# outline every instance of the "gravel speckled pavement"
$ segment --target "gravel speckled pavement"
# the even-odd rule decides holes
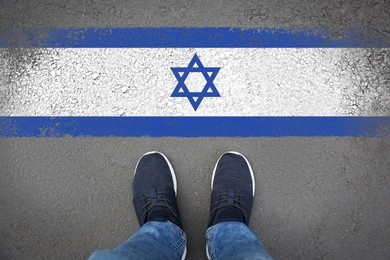
[[[113,247],[128,237],[138,226],[131,200],[131,188],[132,174],[138,158],[147,151],[158,150],[167,155],[175,168],[178,180],[178,199],[185,231],[189,239],[187,259],[206,259],[204,234],[208,218],[211,176],[214,165],[220,154],[228,150],[236,150],[244,154],[252,164],[256,178],[256,194],[250,227],[261,239],[271,255],[278,259],[390,259],[390,253],[390,138],[385,136],[380,138],[360,137],[294,137],[272,138],[104,138],[86,137],[38,138],[0,138],[0,259],[85,259],[94,249]],[[350,28],[364,28],[367,39],[390,34],[390,1],[312,1],[308,4],[297,1],[139,1],[114,0],[110,1],[24,1],[2,0],[0,6],[0,33],[7,27],[158,27],[162,26],[189,27],[245,27],[322,28],[328,30],[337,38]],[[342,75],[347,65],[352,73],[345,78],[346,86],[342,101],[352,100],[354,105],[347,108],[350,115],[390,115],[390,62],[388,49],[349,50],[336,65],[336,76]],[[46,108],[34,108],[34,98],[43,99],[47,93],[43,90],[35,97],[24,91],[30,83],[22,81],[34,62],[42,57],[39,49],[11,49],[1,52],[0,69],[0,115],[9,115]],[[70,98],[79,95],[70,88],[66,92],[70,100],[63,105],[71,103]],[[303,85],[311,80],[310,76],[299,75]],[[126,113],[119,108],[112,108],[113,116]],[[297,60],[304,66],[313,61]],[[94,80],[95,74],[87,75]],[[87,109],[80,104],[79,110]],[[335,100],[324,100],[330,104]]]

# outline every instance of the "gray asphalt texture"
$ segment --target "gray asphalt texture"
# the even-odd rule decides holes
[[[139,227],[131,201],[131,185],[134,168],[139,157],[146,151],[159,150],[168,156],[176,170],[178,181],[178,200],[188,241],[188,259],[205,259],[204,235],[208,217],[211,174],[216,161],[221,153],[228,150],[238,150],[247,156],[255,172],[257,190],[250,226],[261,239],[271,254],[278,259],[388,259],[390,254],[388,245],[390,241],[389,200],[390,139],[368,138],[309,138],[203,139],[167,138],[161,139],[139,138],[59,138],[38,139],[1,139],[1,162],[0,203],[1,209],[0,230],[1,234],[0,259],[78,259],[87,257],[90,252],[97,248],[111,248],[124,240]]]
[[[26,138],[0,139],[0,259],[84,259],[95,249],[113,247],[127,238],[138,226],[131,200],[131,188],[132,174],[138,158],[147,151],[159,150],[168,156],[178,174],[179,204],[188,240],[188,259],[205,259],[204,232],[207,226],[211,173],[218,156],[226,150],[236,150],[246,155],[254,167],[257,192],[250,226],[261,239],[272,256],[278,259],[390,259],[390,138],[303,138],[192,138],[65,138]],[[363,28],[367,31],[364,37],[371,38],[390,34],[390,1],[377,1],[311,1],[307,3],[296,1],[82,1],[22,1],[0,0],[0,29],[12,26],[43,27],[189,26],[312,28],[322,28],[332,31],[336,37],[353,27]],[[373,82],[356,81],[356,95],[361,96],[367,91],[379,92],[374,104],[361,103],[357,112],[378,109],[388,113],[390,81],[379,87]],[[373,50],[372,55],[356,64],[357,75],[368,69],[360,64],[368,64],[382,78],[389,69],[388,51]],[[34,52],[15,49],[15,57],[25,60],[34,59],[30,54]]]

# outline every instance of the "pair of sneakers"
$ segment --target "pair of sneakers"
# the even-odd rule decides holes
[[[133,182],[133,201],[136,213],[140,226],[149,221],[169,221],[175,224],[182,229],[182,224],[176,199],[177,193],[177,182],[175,173],[173,168],[167,157],[162,153],[153,151],[145,154],[139,160],[135,170]],[[239,153],[230,151],[221,155],[216,164],[212,175],[211,188],[211,198],[210,213],[208,227],[226,221],[237,221],[248,225],[251,213],[255,189],[254,174],[248,161],[244,156]]]

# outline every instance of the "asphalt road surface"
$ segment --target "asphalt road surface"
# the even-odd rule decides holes
[[[0,259],[85,259],[94,249],[113,247],[127,238],[138,226],[131,200],[131,184],[134,167],[139,157],[150,150],[157,150],[166,154],[177,172],[179,205],[188,242],[188,259],[206,259],[204,234],[208,217],[211,175],[214,165],[220,154],[228,150],[236,150],[246,155],[254,170],[256,179],[256,193],[250,226],[261,239],[271,255],[278,259],[390,259],[390,137],[379,138],[358,137],[210,138],[96,138],[91,137],[37,138],[0,138]],[[0,0],[0,30],[15,26],[38,27],[149,27],[172,26],[199,27],[250,27],[319,28],[328,30],[336,37],[340,37],[350,28],[363,28],[363,37],[370,39],[390,34],[390,1],[312,1],[305,3],[298,1],[101,1],[22,1]],[[389,50],[368,50],[367,55],[351,66],[356,66],[356,73],[363,76],[353,83],[353,97],[362,97],[369,91],[371,99],[357,103],[353,115],[372,114],[389,115],[390,71]],[[16,95],[17,89],[10,89],[0,99],[0,109],[13,108],[9,97]],[[34,51],[13,49],[15,56],[30,59],[34,56]],[[371,66],[368,73],[361,64]],[[370,75],[369,80],[363,81],[365,75]],[[7,70],[11,76],[15,71]]]

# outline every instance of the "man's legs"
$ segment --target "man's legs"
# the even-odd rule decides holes
[[[133,184],[133,202],[138,220],[141,228],[125,242],[112,250],[99,250],[94,252],[89,259],[161,259],[184,259],[186,252],[186,237],[183,231],[180,217],[176,200],[177,186],[176,177],[173,169],[169,161],[163,154],[156,152],[149,152],[142,157],[138,162],[135,170]]]
[[[94,252],[89,259],[97,260],[126,259],[181,259],[185,256],[186,244],[186,237],[183,231],[176,225],[170,222],[151,221],[144,224],[138,231],[122,244],[111,250],[99,250]]]
[[[206,235],[207,246],[206,247],[207,254],[209,259],[272,259],[265,250],[262,244],[252,232],[248,228],[255,190],[254,174],[248,161],[244,156],[236,152],[227,152],[220,157],[214,169],[211,186],[212,190],[211,198],[209,226]]]
[[[221,222],[209,228],[206,233],[207,251],[209,259],[273,259],[268,254],[263,246],[256,236],[253,234],[245,224],[238,222]]]

